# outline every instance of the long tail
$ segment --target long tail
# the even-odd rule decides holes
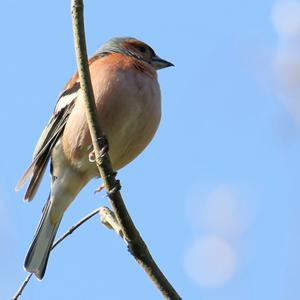
[[[32,243],[25,259],[24,266],[27,271],[35,274],[37,278],[41,280],[45,273],[48,261],[49,256],[54,239],[58,229],[61,219],[56,223],[52,225],[50,218],[50,208],[51,204],[50,200],[48,200],[43,210],[43,213],[40,222],[38,226]]]

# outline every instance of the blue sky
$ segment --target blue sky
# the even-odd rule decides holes
[[[257,299],[290,300],[299,298],[300,290],[298,283],[300,265],[299,212],[300,95],[300,18],[300,2],[284,0],[220,1],[188,1],[114,1],[86,1],[85,12],[87,42],[90,55],[109,38],[116,36],[132,36],[143,40],[151,45],[161,57],[173,62],[177,66],[159,72],[163,101],[163,115],[160,127],[152,143],[138,159],[119,172],[123,195],[131,215],[159,265],[184,299],[214,300]],[[35,144],[52,111],[58,95],[75,68],[69,1],[23,2],[13,0],[2,3],[1,34],[4,41],[1,48],[2,115],[0,122],[2,141],[0,155],[0,298],[7,299],[12,296],[25,276],[22,265],[49,190],[49,176],[46,175],[36,198],[31,204],[24,204],[21,193],[14,193],[15,184],[30,161]],[[21,299],[153,299],[158,299],[160,295],[140,268],[128,253],[123,243],[117,235],[103,227],[97,217],[83,226],[52,253],[46,275],[42,282],[31,280]],[[62,233],[82,217],[100,205],[107,205],[107,199],[92,192],[100,183],[94,179],[81,193],[65,215],[59,232]]]

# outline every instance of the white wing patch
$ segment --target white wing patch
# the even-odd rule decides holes
[[[62,95],[59,99],[56,105],[54,112],[55,114],[59,112],[59,111],[63,109],[67,106],[73,101],[76,99],[77,95],[77,90],[76,92],[66,95]]]

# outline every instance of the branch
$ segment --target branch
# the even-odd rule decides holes
[[[108,153],[108,143],[104,136],[98,121],[89,70],[86,47],[84,26],[83,13],[83,0],[71,0],[74,39],[77,62],[78,72],[80,80],[81,92],[85,102],[86,110],[86,114],[96,159],[96,163],[112,206],[114,213],[124,235],[124,239],[127,241],[129,250],[137,261],[148,275],[166,299],[176,300],[181,299],[175,290],[161,271],[153,259],[145,243],[136,228],[127,210],[121,195],[120,190],[121,186],[119,181],[115,178],[117,174],[113,171],[111,162]]]
[[[64,234],[52,245],[51,250],[51,251],[67,237],[70,235],[83,224],[94,216],[98,213],[99,213],[102,208],[102,207],[96,209],[89,214],[83,218],[70,228],[69,227],[68,231]],[[26,277],[16,293],[11,299],[12,300],[17,300],[22,293],[25,288],[30,280],[33,274],[34,273],[29,273]]]

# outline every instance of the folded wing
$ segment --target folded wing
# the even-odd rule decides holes
[[[16,191],[19,191],[20,189],[31,176],[28,188],[27,189],[24,198],[26,201],[30,201],[34,196],[38,188],[46,168],[51,155],[51,151],[62,134],[67,121],[69,116],[72,111],[77,95],[77,93],[80,87],[79,83],[75,82],[70,88],[65,90],[60,96],[57,102],[54,113],[50,120],[48,124],[42,133],[35,148],[32,162],[23,175],[17,184]]]

